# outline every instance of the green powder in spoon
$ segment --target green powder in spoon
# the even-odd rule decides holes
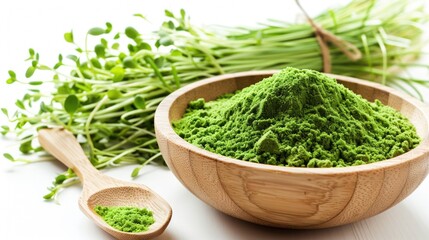
[[[378,100],[372,103],[362,98],[340,84],[334,79],[315,71],[286,68],[279,73],[235,93],[223,95],[216,100],[208,102],[201,98],[190,103],[183,118],[173,123],[174,130],[188,142],[212,152],[238,159],[252,162],[294,167],[341,167],[376,162],[397,156],[416,147],[421,141],[414,127],[408,119],[392,108],[384,105]]]
[[[96,206],[94,210],[97,214],[101,216],[105,222],[114,228],[124,232],[142,232],[148,230],[149,226],[155,222],[152,211],[145,208],[131,207],[114,206],[110,207],[102,206]]]

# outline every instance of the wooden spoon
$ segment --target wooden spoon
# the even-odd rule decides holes
[[[38,140],[43,148],[75,172],[83,184],[83,188],[79,203],[81,210],[99,226],[105,231],[118,239],[123,240],[146,239],[153,238],[161,234],[165,229],[170,221],[172,214],[172,210],[169,204],[161,197],[146,186],[118,180],[104,175],[94,168],[84,153],[81,147],[74,136],[68,131],[61,128],[53,128],[39,130]],[[136,233],[130,233],[117,230],[106,223],[94,210],[97,205],[106,206],[132,206],[146,208],[151,210],[155,219],[155,223],[151,225],[147,231]]]

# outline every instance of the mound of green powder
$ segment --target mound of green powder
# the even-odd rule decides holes
[[[273,165],[300,167],[342,167],[375,162],[394,157],[415,148],[420,142],[414,126],[400,113],[376,100],[373,104],[325,75],[315,71],[286,68],[279,73],[232,94],[223,95],[214,101],[206,102],[202,98],[190,103],[183,118],[173,123],[174,130],[188,142],[212,152],[242,160]]]
[[[153,217],[153,213],[149,210],[145,208],[131,207],[114,207],[96,206],[94,210],[97,214],[101,216],[105,222],[114,228],[124,232],[140,232],[148,230],[149,226],[153,224],[155,221]]]

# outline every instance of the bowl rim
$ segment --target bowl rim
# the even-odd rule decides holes
[[[177,145],[189,151],[196,153],[205,157],[225,164],[248,168],[264,170],[276,172],[296,174],[327,175],[346,174],[386,169],[395,167],[404,164],[409,164],[414,160],[418,159],[424,155],[429,155],[429,130],[423,138],[420,144],[415,148],[405,153],[395,157],[372,163],[355,166],[323,168],[316,168],[294,167],[280,166],[251,162],[237,159],[221,155],[198,147],[188,142],[179,136],[174,130],[170,121],[170,109],[177,98],[184,94],[204,85],[215,82],[240,77],[263,75],[271,75],[280,71],[278,70],[262,70],[260,71],[252,71],[224,74],[204,79],[190,84],[178,89],[170,94],[161,101],[156,110],[154,118],[156,135],[161,134]],[[340,75],[323,73],[326,75],[342,81],[351,82],[382,90],[395,95],[405,101],[416,107],[423,115],[427,125],[429,126],[429,106],[415,98],[390,87],[366,80]]]

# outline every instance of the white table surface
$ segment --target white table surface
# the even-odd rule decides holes
[[[164,1],[132,0],[125,1],[99,0],[82,0],[66,1],[44,0],[15,0],[13,1],[0,1],[0,107],[11,107],[18,96],[22,95],[22,86],[6,86],[7,70],[13,69],[22,75],[27,65],[23,60],[27,57],[28,48],[32,47],[41,54],[41,58],[48,63],[54,63],[58,53],[71,53],[70,46],[63,41],[63,34],[73,28],[75,39],[82,41],[84,33],[91,27],[101,26],[109,20],[117,30],[129,25],[143,26],[140,20],[131,15],[135,13],[143,13],[156,25],[160,23],[165,8],[176,10],[184,7],[192,17],[194,24],[248,24],[263,20],[269,17],[293,21],[298,11],[293,1],[277,1],[273,0],[257,1],[176,1],[172,0]],[[170,224],[164,233],[157,239],[244,239],[248,240],[257,239],[382,239],[390,240],[429,239],[429,192],[429,179],[425,180],[409,197],[396,206],[374,217],[349,225],[324,230],[292,230],[263,227],[238,220],[218,212],[195,197],[181,184],[167,168],[151,166],[143,168],[141,177],[131,180],[130,173],[134,167],[130,166],[104,171],[110,176],[146,184],[167,200],[173,208],[173,216]],[[47,193],[46,189],[57,174],[65,170],[64,166],[56,162],[43,162],[32,164],[15,164],[0,158],[0,240],[19,239],[67,240],[78,239],[114,239],[101,230],[80,212],[77,202],[81,189],[79,185],[68,188],[60,194],[59,203],[44,201],[42,196]],[[327,8],[327,3],[302,1],[311,15]],[[11,151],[14,143],[11,139],[0,138],[0,153]],[[4,124],[5,119],[0,116],[0,125]]]

